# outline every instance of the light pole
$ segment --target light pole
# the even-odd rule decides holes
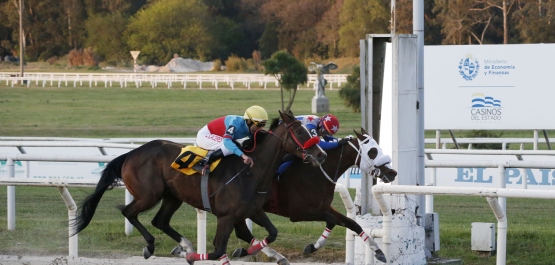
[[[20,47],[20,76],[23,78],[24,74],[24,51],[23,22],[22,16],[23,14],[23,0],[19,0],[19,29],[20,37],[19,41]],[[23,79],[21,79],[22,80],[21,82],[23,83]]]
[[[137,61],[136,63],[137,58],[140,53],[140,51],[130,51],[131,54],[133,58],[134,62],[134,73],[136,73],[137,69]]]

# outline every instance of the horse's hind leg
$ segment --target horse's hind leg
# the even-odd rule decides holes
[[[185,257],[186,252],[194,252],[191,241],[185,238],[178,232],[170,226],[170,221],[175,212],[178,210],[183,203],[181,200],[171,194],[163,195],[161,207],[152,221],[152,225],[156,227],[165,233],[181,245],[172,250],[171,254],[180,256]]]
[[[239,221],[235,226],[235,232],[237,237],[242,240],[248,243],[252,246],[258,245],[261,242],[254,237],[244,221]],[[278,264],[286,264],[287,259],[282,255],[270,247],[266,246],[261,250],[264,254],[270,258],[274,258]],[[232,257],[242,257],[248,255],[247,250],[243,248],[238,248],[233,252]]]
[[[121,208],[121,212],[129,221],[141,234],[147,243],[147,246],[143,250],[143,255],[146,260],[153,254],[155,249],[154,244],[155,239],[139,221],[137,217],[139,213],[143,212],[153,207],[160,200],[154,200],[150,202],[146,203],[143,201],[139,201],[134,199],[131,203]]]

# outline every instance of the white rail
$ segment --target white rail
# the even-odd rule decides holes
[[[226,87],[233,90],[237,87],[242,87],[248,89],[255,87],[266,89],[271,88],[279,88],[279,84],[275,77],[271,75],[257,74],[228,74],[224,73],[216,74],[205,74],[147,73],[53,73],[27,72],[24,77],[20,77],[18,72],[0,72],[0,84],[3,80],[6,85],[14,87],[17,84],[25,83],[28,87],[32,84],[43,87],[80,86],[95,87],[99,86],[110,87],[116,86],[121,87],[133,87],[149,86],[153,88],[160,86],[171,88],[175,86],[181,87],[185,89],[189,86],[198,86],[198,89],[203,89],[203,86],[217,89]],[[339,88],[342,84],[347,82],[347,74],[326,74],[325,77],[331,90]],[[317,79],[317,74],[309,74],[307,83],[304,87],[310,89],[316,89]]]
[[[504,207],[497,201],[497,197],[508,198],[525,198],[548,199],[555,199],[555,191],[545,191],[514,189],[492,188],[478,188],[446,187],[415,186],[401,185],[395,185],[377,184],[372,189],[373,197],[377,200],[383,215],[383,226],[382,230],[383,234],[382,242],[385,255],[388,260],[390,260],[391,233],[392,215],[391,210],[386,201],[383,194],[405,194],[428,195],[444,195],[475,196],[486,197],[488,203],[498,221],[497,230],[497,248],[496,265],[504,265],[506,262],[507,224],[507,220]]]

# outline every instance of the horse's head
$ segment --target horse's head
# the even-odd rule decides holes
[[[372,176],[381,178],[384,183],[388,183],[394,181],[395,177],[397,176],[397,172],[391,166],[391,156],[384,154],[381,148],[377,143],[365,130],[361,128],[361,133],[355,132],[359,146],[360,150],[361,160],[359,166],[360,169],[367,172]]]
[[[317,166],[324,162],[327,155],[319,146],[319,138],[316,136],[312,136],[309,131],[301,122],[297,120],[291,112],[287,113],[279,111],[282,122],[277,125],[274,130],[274,134],[284,139],[284,148],[286,152],[293,154],[300,158],[302,158],[305,163],[312,163],[313,166]]]

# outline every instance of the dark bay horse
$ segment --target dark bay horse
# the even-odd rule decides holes
[[[170,226],[170,218],[184,202],[198,209],[204,209],[201,194],[201,174],[185,175],[169,166],[179,154],[183,146],[169,141],[154,140],[114,159],[105,168],[94,192],[86,198],[80,208],[79,214],[72,224],[76,234],[86,228],[90,222],[104,192],[116,185],[122,179],[127,189],[134,197],[132,202],[121,208],[122,214],[134,225],[144,238],[147,244],[143,251],[143,255],[146,260],[154,253],[155,239],[137,219],[138,214],[150,209],[162,200],[161,207],[152,221],[152,225],[158,228],[175,240],[187,252],[185,256],[190,264],[197,260],[221,260],[224,264],[228,262],[226,251],[229,237],[236,223],[249,218],[267,230],[269,235],[261,244],[250,249],[248,254],[254,254],[264,246],[274,241],[277,236],[277,230],[262,209],[272,185],[272,176],[280,164],[282,156],[290,152],[313,166],[319,166],[324,160],[327,154],[316,144],[319,139],[311,137],[309,130],[293,117],[295,116],[280,112],[282,123],[275,119],[270,127],[270,131],[259,130],[254,137],[256,145],[249,154],[255,161],[254,166],[245,165],[240,157],[233,155],[224,157],[216,169],[209,174],[208,193],[212,212],[217,218],[217,231],[213,242],[215,248],[214,252],[206,254],[196,254],[190,241],[182,236]]]
[[[348,144],[327,151],[327,158],[320,168],[308,167],[296,159],[277,182],[277,192],[271,195],[272,199],[264,205],[264,211],[290,218],[291,222],[312,221],[326,221],[326,227],[322,235],[316,242],[305,247],[304,254],[313,253],[324,245],[333,228],[338,225],[348,228],[361,237],[366,244],[374,250],[376,259],[386,263],[385,255],[373,239],[366,234],[358,223],[335,210],[331,205],[334,195],[335,183],[342,173],[355,164],[374,177],[379,177],[386,183],[393,181],[397,175],[396,171],[389,166],[391,159],[388,155],[384,155],[381,149],[374,139],[362,129],[360,134],[355,131],[357,137],[352,139]],[[252,235],[245,223],[236,224],[236,233],[237,237],[249,243],[257,241]],[[281,264],[280,260],[285,257],[271,249],[267,248],[263,253],[274,258]],[[233,253],[234,258],[246,255],[245,249],[240,248]]]

